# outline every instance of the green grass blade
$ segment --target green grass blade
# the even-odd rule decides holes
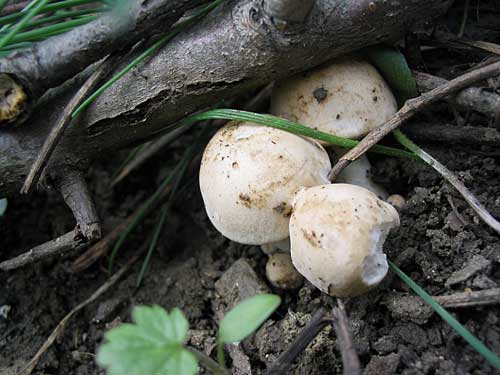
[[[32,0],[34,1],[29,5],[34,4],[33,6],[26,14],[14,27],[10,28],[7,34],[0,39],[0,49],[4,47],[13,39],[16,34],[26,26],[31,19],[39,13],[42,9],[50,0]]]
[[[20,33],[12,37],[10,41],[12,43],[19,43],[28,42],[32,41],[45,39],[51,36],[66,32],[76,27],[97,19],[97,16],[91,15],[72,20],[58,23],[53,25],[51,25]]]
[[[469,331],[461,324],[445,309],[438,303],[422,288],[417,284],[407,275],[393,263],[389,260],[389,265],[392,271],[399,277],[419,296],[434,309],[434,311],[438,314],[463,338],[481,355],[493,366],[500,371],[500,357],[494,353],[489,349]]]
[[[0,12],[2,11],[9,1],[10,0],[0,0]]]
[[[39,13],[40,14],[57,11],[58,10],[86,4],[96,3],[96,1],[90,0],[64,0],[66,1],[61,1],[50,4],[44,6]],[[29,7],[33,3],[29,3],[31,4],[23,10],[19,12],[2,17],[0,17],[0,25],[7,25],[12,23],[24,17],[29,11]]]
[[[160,219],[157,224],[152,237],[145,259],[142,265],[137,280],[136,285],[137,289],[141,285],[143,278],[148,266],[153,252],[157,245],[158,241],[161,231],[164,226],[169,210],[169,206],[168,208],[166,204],[162,209]]]
[[[171,31],[162,37],[125,67],[118,73],[105,83],[83,102],[72,114],[73,118],[83,111],[84,109],[98,97],[108,88],[121,78],[136,66],[149,57],[156,51],[166,44],[170,40],[193,23],[204,16],[225,0],[216,0],[201,9],[189,18],[175,26]]]
[[[346,148],[353,148],[360,142],[353,140],[339,137],[307,127],[298,123],[275,116],[244,111],[231,109],[215,109],[190,116],[181,121],[180,125],[188,125],[202,120],[219,119],[245,121],[267,126],[273,127],[296,134],[327,142],[331,144]],[[382,146],[375,146],[369,151],[394,157],[408,158],[415,160],[420,160],[417,156],[412,153],[403,150]]]
[[[98,14],[103,12],[107,10],[104,6],[99,8],[91,8],[72,11],[65,11],[59,12],[51,16],[42,18],[35,21],[31,22],[27,25],[26,25],[25,29],[33,29],[45,24],[50,23],[61,20],[61,19],[76,18],[87,15],[94,14]]]

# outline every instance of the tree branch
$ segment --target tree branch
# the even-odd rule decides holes
[[[59,189],[66,203],[72,211],[77,222],[78,229],[87,240],[95,240],[101,238],[101,224],[93,201],[87,187],[83,174],[79,172],[67,172],[58,184]]]
[[[69,166],[84,167],[88,160],[141,141],[189,114],[221,101],[310,68],[343,54],[369,45],[401,38],[409,29],[417,29],[445,12],[451,1],[419,0],[404,2],[397,0],[371,0],[349,1],[325,0],[318,2],[305,22],[297,26],[291,26],[284,32],[276,28],[266,15],[259,0],[242,0],[235,2],[226,2],[191,29],[179,35],[148,61],[130,72],[112,86],[69,127],[54,153],[46,169],[48,175],[62,173]],[[4,196],[18,189],[35,157],[34,150],[39,150],[50,128],[84,79],[79,77],[75,82],[51,92],[37,106],[29,122],[20,127],[0,132],[0,196]]]
[[[266,13],[271,17],[278,21],[287,22],[302,22],[306,19],[314,5],[317,0],[266,0],[264,3],[264,8]]]
[[[164,32],[180,18],[186,10],[191,9],[207,0],[153,0],[145,1],[125,0],[119,2],[113,9],[103,14],[96,20],[65,33],[35,44],[33,47],[16,52],[0,60],[0,73],[6,73],[16,81],[21,83],[27,96],[27,106],[28,110],[38,98],[49,89],[58,86],[90,65],[116,50],[128,48],[138,41],[149,37],[153,34]],[[13,118],[0,118],[0,122],[12,122]]]

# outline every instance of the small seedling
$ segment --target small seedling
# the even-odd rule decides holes
[[[226,374],[223,345],[229,343],[239,342],[255,332],[263,322],[267,320],[279,305],[281,301],[279,296],[267,294],[260,294],[245,300],[228,312],[221,322],[217,336],[219,365],[203,353],[185,345],[188,329],[188,321],[179,309],[175,308],[168,312],[158,306],[138,306],[133,310],[132,315],[134,323],[123,324],[106,333],[105,338],[106,342],[101,346],[97,355],[97,363],[107,370],[107,375],[166,375],[170,374],[181,375],[192,375],[198,373],[198,361],[215,374]]]

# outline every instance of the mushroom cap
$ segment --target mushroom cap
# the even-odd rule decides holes
[[[346,57],[335,62],[285,80],[275,86],[271,98],[271,113],[333,135],[349,138],[359,138],[381,125],[391,118],[397,110],[397,103],[389,87],[377,70],[367,62]]]
[[[295,268],[292,263],[291,258],[289,253],[275,253],[269,257],[266,266],[266,276],[270,283],[274,286],[281,289],[295,289],[300,287],[303,282],[303,277]]]
[[[386,276],[388,268],[386,257],[382,250],[383,243],[390,229],[399,225],[399,216],[394,207],[376,197],[373,193],[362,187],[346,184],[331,184],[305,189],[298,193],[290,221],[291,254],[293,263],[297,270],[316,287],[332,296],[342,297],[360,295],[376,285]]]
[[[321,185],[328,181],[327,175],[331,167],[328,155],[319,143],[278,129],[247,123],[231,122],[219,130],[208,143],[202,159],[199,178],[201,191],[207,213],[214,226],[226,237],[234,241],[246,244],[259,245],[282,240],[288,237],[288,223],[295,194],[300,188]]]

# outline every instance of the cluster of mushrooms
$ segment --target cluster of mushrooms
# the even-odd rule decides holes
[[[274,128],[243,122],[230,122],[216,133],[207,145],[202,160],[199,179],[201,191],[208,217],[219,232],[230,240],[249,245],[260,245],[269,258],[266,268],[267,277],[275,287],[293,289],[300,286],[304,277],[322,291],[332,296],[343,297],[360,295],[380,283],[388,271],[388,263],[382,247],[388,232],[399,225],[399,214],[387,200],[397,206],[403,197],[397,196],[387,197],[387,192],[369,179],[370,162],[364,156],[344,170],[335,183],[330,183],[327,177],[331,168],[330,155],[334,158],[341,154],[341,149],[328,147],[313,140]],[[276,85],[271,96],[271,113],[327,133],[346,138],[360,138],[389,119],[397,110],[396,101],[387,84],[375,68],[368,63],[351,57],[347,57]]]

